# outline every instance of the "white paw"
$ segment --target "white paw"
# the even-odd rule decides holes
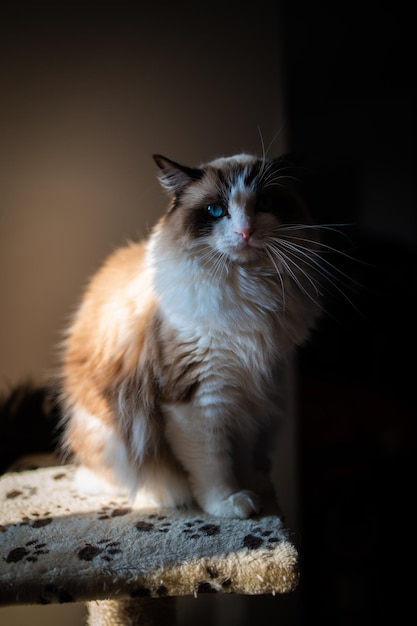
[[[258,513],[260,508],[260,499],[256,494],[248,490],[242,490],[229,495],[228,497],[221,500],[214,500],[204,506],[204,509],[210,514],[221,517],[246,519],[252,515]]]

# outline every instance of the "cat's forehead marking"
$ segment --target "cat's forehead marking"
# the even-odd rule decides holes
[[[224,190],[227,190],[228,195],[239,201],[250,192],[254,178],[258,172],[259,158],[244,153],[228,157],[222,157],[214,160],[207,164],[207,170],[215,175],[214,177]]]
[[[229,197],[232,203],[241,204],[245,204],[249,200],[252,195],[252,191],[248,183],[247,178],[247,171],[242,171],[237,174],[232,183],[230,187]]]
[[[228,165],[232,165],[240,164],[245,165],[254,163],[258,160],[255,156],[244,153],[226,157],[220,157],[211,161],[207,164],[216,167],[223,167]]]

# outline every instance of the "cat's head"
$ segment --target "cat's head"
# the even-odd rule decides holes
[[[277,263],[276,248],[277,239],[294,237],[294,228],[307,227],[311,221],[307,210],[296,189],[295,169],[288,158],[263,159],[247,154],[240,154],[235,156],[219,158],[198,167],[183,166],[161,155],[155,155],[154,160],[160,169],[159,180],[172,199],[168,212],[164,218],[177,245],[191,253],[204,250],[211,251],[225,262],[244,264],[262,258],[274,258]],[[309,233],[313,244],[316,238]]]

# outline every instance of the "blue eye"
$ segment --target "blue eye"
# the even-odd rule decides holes
[[[207,206],[207,210],[210,214],[212,217],[217,218],[223,217],[225,215],[225,211],[224,207],[218,204],[211,204]]]

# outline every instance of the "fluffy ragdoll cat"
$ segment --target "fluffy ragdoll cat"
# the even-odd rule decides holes
[[[150,493],[158,505],[177,506],[196,503],[205,511],[216,516],[245,518],[259,510],[259,496],[239,485],[233,469],[233,445],[239,435],[251,440],[264,415],[269,414],[274,368],[307,338],[319,312],[318,289],[319,236],[301,199],[295,191],[287,159],[269,159],[240,154],[195,167],[182,166],[162,156],[154,156],[161,184],[170,196],[170,205],[146,241],[127,245],[111,255],[90,282],[65,337],[61,375],[61,400],[65,414],[64,448],[72,453],[76,462],[106,481],[126,487],[132,496],[141,491]]]

